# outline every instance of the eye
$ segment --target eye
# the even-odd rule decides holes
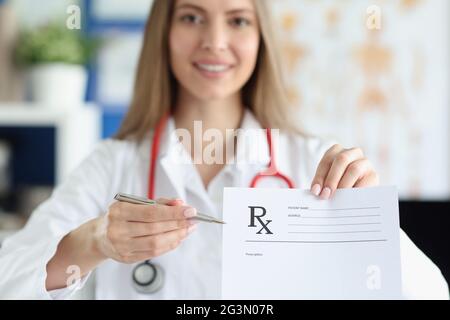
[[[202,22],[202,20],[200,16],[192,14],[185,14],[187,15],[183,15],[180,19],[183,23],[184,22],[191,24],[198,24]]]
[[[234,25],[240,28],[251,25],[251,24],[250,20],[245,18],[239,17],[235,18],[233,18],[231,22]]]

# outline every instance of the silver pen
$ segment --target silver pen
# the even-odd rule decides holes
[[[119,193],[113,198],[118,201],[132,203],[132,204],[149,205],[153,205],[157,203],[155,200],[153,200],[137,196],[121,193]],[[214,217],[203,214],[199,212],[197,212],[197,216],[193,217],[192,219],[198,220],[200,221],[212,223],[225,224],[225,222]]]

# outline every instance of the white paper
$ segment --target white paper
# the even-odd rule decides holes
[[[223,249],[222,298],[227,299],[401,299],[398,193],[396,187],[339,189],[331,200],[321,200],[311,194],[309,190],[291,189],[251,188],[225,188],[223,217],[226,222],[223,228]],[[252,209],[255,216],[252,221]]]

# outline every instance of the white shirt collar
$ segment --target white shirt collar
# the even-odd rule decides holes
[[[240,128],[236,154],[236,161],[232,161],[225,166],[219,174],[224,175],[232,174],[235,186],[241,186],[249,182],[243,176],[252,176],[266,168],[270,160],[268,148],[266,132],[261,126],[250,110],[246,109],[244,113]],[[157,168],[156,176],[166,175],[171,184],[163,185],[157,188],[157,192],[166,195],[176,196],[171,190],[175,191],[176,195],[184,199],[186,196],[186,187],[189,186],[189,182],[196,173],[195,168],[190,155],[179,141],[174,133],[176,128],[174,119],[170,117],[160,139],[160,149],[156,161]],[[143,141],[140,147],[142,159],[150,165],[150,155],[153,135],[152,131]]]
[[[244,113],[240,128],[236,154],[236,158],[231,159],[230,163],[224,167],[225,172],[230,172],[240,174],[247,172],[250,174],[255,174],[267,167],[270,160],[267,141],[266,132],[250,110],[246,109]],[[191,157],[183,146],[178,140],[175,134],[175,121],[171,116],[160,138],[160,149],[156,160],[157,166],[157,171],[163,169],[181,194],[182,185],[191,177],[194,169]],[[144,139],[140,148],[144,161],[150,161],[150,155],[153,136],[153,132]]]

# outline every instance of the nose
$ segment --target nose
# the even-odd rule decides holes
[[[228,49],[228,36],[226,28],[219,22],[217,21],[208,25],[204,30],[202,41],[202,49],[213,51],[222,51]]]

